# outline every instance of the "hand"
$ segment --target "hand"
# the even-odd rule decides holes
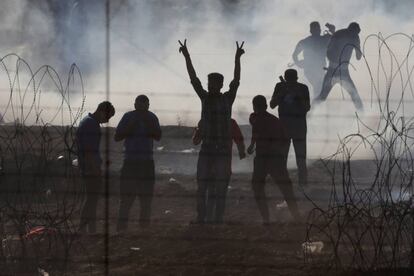
[[[243,159],[246,158],[246,154],[245,151],[240,151],[239,154],[240,161],[241,160]]]
[[[335,33],[336,27],[333,25],[329,23],[326,23],[325,25],[327,28],[330,34],[331,34]]]
[[[239,45],[238,41],[236,41],[237,50],[236,51],[236,58],[240,58],[245,52],[243,48],[244,42],[244,41]]]
[[[253,154],[255,149],[254,148],[254,144],[252,144],[248,147],[247,152],[247,153],[251,155],[252,154]]]
[[[179,52],[183,54],[185,56],[189,56],[189,54],[186,44],[186,40],[185,38],[184,43],[182,43],[179,39],[178,41],[180,45]]]

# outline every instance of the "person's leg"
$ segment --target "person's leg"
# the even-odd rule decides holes
[[[205,153],[200,152],[197,165],[197,216],[196,223],[204,223],[206,219],[207,211],[207,192],[210,181],[212,176],[210,174],[210,167],[209,156]]]
[[[267,173],[267,169],[266,160],[262,158],[256,156],[254,159],[254,164],[252,180],[252,189],[254,193],[254,197],[260,213],[264,224],[269,224],[269,211],[266,197],[265,192],[265,180]]]
[[[214,221],[215,216],[216,212],[217,194],[217,185],[216,176],[214,171],[213,170],[210,176],[210,177],[206,183],[207,187],[206,188],[206,192],[207,196],[206,201],[206,222],[209,223],[213,223]]]
[[[297,137],[293,138],[293,144],[295,152],[296,159],[296,163],[298,168],[298,179],[299,185],[303,187],[307,185],[307,175],[308,177],[307,170],[307,166],[306,162],[307,158],[306,134],[306,133],[301,137]]]
[[[121,170],[120,189],[120,203],[118,221],[117,230],[121,231],[126,229],[128,225],[129,215],[130,208],[131,208],[135,199],[137,190],[137,182],[135,178],[136,176],[136,167],[134,163],[129,161],[125,161]]]
[[[288,160],[288,157],[291,143],[292,137],[292,133],[291,133],[293,129],[292,124],[292,120],[287,117],[281,117],[280,120],[282,123],[286,131],[287,139],[286,143],[282,150],[282,153],[287,167]]]
[[[216,195],[217,195],[216,199],[215,222],[218,223],[223,223],[224,212],[225,212],[226,199],[230,177],[230,171],[228,167],[229,161],[231,157],[230,155],[221,155],[216,158],[214,164],[216,179],[215,183],[216,189]]]
[[[333,78],[334,80],[335,69],[333,68],[328,68],[325,75],[323,79],[322,88],[319,94],[319,95],[316,96],[313,103],[315,104],[316,103],[323,101],[325,101],[329,94],[334,84]]]
[[[341,84],[344,88],[350,95],[355,107],[359,110],[363,110],[363,104],[355,85],[353,81],[350,76],[348,68],[343,70],[341,70],[340,81]]]
[[[85,186],[86,192],[86,200],[83,207],[81,212],[80,227],[80,231],[85,231],[87,226],[89,232],[92,233],[96,232],[96,218],[97,204],[99,196],[101,185],[101,181],[100,177],[94,176],[86,176],[82,179]]]
[[[322,89],[322,85],[325,73],[325,72],[322,67],[318,68],[311,67],[309,68],[304,69],[304,74],[307,79],[309,82],[312,88],[312,92],[310,98],[312,99],[316,97],[321,91]]]
[[[140,225],[145,226],[150,223],[151,215],[151,209],[154,190],[155,178],[155,169],[153,160],[140,161],[137,170],[140,170],[139,175],[137,179],[138,185],[138,193],[140,204],[140,214],[139,221]]]
[[[298,208],[295,196],[293,191],[292,182],[289,176],[287,168],[284,164],[283,160],[278,159],[276,158],[273,163],[271,170],[270,168],[270,173],[275,182],[278,186],[282,194],[288,205],[288,207],[293,217],[298,220],[301,217]]]

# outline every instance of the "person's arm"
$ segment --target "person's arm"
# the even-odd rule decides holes
[[[254,131],[252,131],[252,135],[249,147],[247,149],[247,153],[251,155],[252,154],[254,153],[256,141],[257,139]]]
[[[114,139],[117,143],[118,142],[124,139],[130,135],[131,135],[134,129],[134,120],[127,118],[126,114],[124,114],[119,123],[117,127],[115,132]]]
[[[88,175],[101,176],[101,171],[100,164],[96,157],[95,146],[99,141],[99,137],[98,133],[100,132],[99,126],[92,124],[86,123],[83,127],[82,135],[83,135],[82,143],[83,143],[82,147],[84,155],[84,165],[85,171]]]
[[[183,44],[179,39],[178,41],[180,45],[179,52],[183,54],[184,58],[185,58],[187,71],[192,84],[195,91],[198,95],[201,99],[202,98],[207,95],[207,93],[203,88],[201,83],[196,74],[196,72],[193,66],[191,58],[186,45],[186,39],[185,39]]]
[[[309,90],[307,86],[305,84],[304,87],[303,92],[304,90],[304,92],[302,105],[304,109],[305,113],[309,111],[310,109],[310,101]]]
[[[193,130],[192,143],[195,145],[199,145],[201,142],[201,131],[199,127],[195,127],[194,132]]]
[[[244,42],[244,41],[240,44],[236,41],[237,50],[236,51],[235,58],[234,75],[233,79],[230,84],[230,89],[228,93],[231,102],[233,103],[237,92],[240,80],[241,70],[240,58],[245,52],[243,48]]]
[[[302,40],[300,41],[299,41],[295,48],[295,49],[292,55],[292,58],[296,66],[303,68],[303,60],[299,60],[299,55],[303,50],[303,44]]]
[[[256,127],[256,123],[255,119],[256,114],[254,113],[252,113],[249,118],[249,121],[252,127],[252,134],[250,144],[248,148],[247,149],[247,153],[251,155],[252,154],[253,154],[257,138],[256,135],[257,137],[256,131],[257,133]]]
[[[148,131],[148,136],[153,139],[157,141],[160,141],[162,134],[161,129],[158,118],[157,118],[155,114],[149,112],[148,111],[146,120],[148,121],[146,124],[146,128]]]
[[[241,56],[245,53],[244,48],[243,50],[244,41],[239,45],[237,41],[236,40],[237,51],[236,49],[235,59],[234,76],[233,81],[239,82],[240,80],[241,69],[240,60]]]
[[[362,52],[361,49],[359,35],[356,40],[355,47],[356,56],[357,60],[360,60],[362,56]]]
[[[246,157],[245,150],[244,138],[239,126],[236,121],[232,119],[231,121],[232,125],[231,132],[232,130],[232,138],[235,143],[237,147],[240,159],[244,159]]]
[[[280,104],[280,102],[284,99],[282,99],[284,95],[283,96],[282,87],[283,83],[277,83],[274,90],[269,106],[273,109]]]
[[[328,31],[326,35],[329,35],[330,36],[334,34],[336,30],[336,26],[332,24],[328,23],[326,23],[325,26],[327,27]]]

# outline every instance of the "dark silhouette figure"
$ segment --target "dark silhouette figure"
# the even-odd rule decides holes
[[[233,140],[236,145],[238,150],[240,161],[246,157],[245,149],[244,138],[239,127],[237,123],[234,119],[231,119],[231,133],[230,148],[232,148]],[[207,202],[209,203],[207,205],[206,218],[209,218],[208,221],[213,221],[216,202],[217,195],[216,186],[211,185],[206,187],[206,193],[208,198]],[[202,121],[200,120],[197,128],[195,128],[192,139],[194,145],[198,145],[202,142],[201,131],[202,125],[201,127]],[[228,159],[228,163],[226,168],[228,174],[231,175],[232,173],[232,154],[230,154],[230,158]]]
[[[85,187],[86,191],[86,200],[81,212],[80,227],[80,232],[85,232],[87,229],[90,234],[96,232],[96,212],[99,192],[101,192],[102,186],[101,176],[102,176],[101,168],[102,160],[100,153],[100,145],[101,135],[100,124],[108,122],[111,117],[115,114],[115,110],[113,106],[110,102],[106,101],[99,104],[95,112],[94,113],[90,113],[82,119],[76,132],[76,139],[78,154],[78,163]]]
[[[307,185],[307,175],[306,154],[307,150],[306,143],[307,126],[306,119],[306,115],[310,108],[310,103],[308,87],[304,84],[297,82],[297,71],[293,69],[286,70],[284,75],[286,81],[282,81],[276,84],[272,98],[270,102],[270,106],[272,109],[278,106],[279,117],[286,129],[288,138],[287,152],[289,149],[291,141],[293,142],[298,170],[299,183],[302,187]]]
[[[234,77],[229,86],[229,91],[222,93],[220,92],[223,85],[223,76],[218,73],[210,73],[208,76],[208,93],[203,87],[195,72],[186,44],[186,39],[183,43],[179,41],[180,46],[179,50],[185,58],[187,69],[193,88],[201,100],[202,108],[201,120],[202,122],[200,130],[202,143],[197,166],[197,180],[198,184],[197,197],[197,218],[195,222],[201,224],[206,222],[222,224],[225,208],[225,202],[230,174],[229,166],[231,158],[231,117],[232,107],[239,86],[240,74],[240,58],[244,53],[243,46],[244,42],[239,45],[236,41],[237,47],[235,59]],[[207,191],[215,191],[215,195],[209,196]]]
[[[253,105],[254,113],[251,114],[249,120],[252,127],[252,138],[251,143],[248,148],[248,153],[251,154],[254,152],[254,147],[256,147],[256,155],[254,159],[254,165],[252,181],[252,187],[257,205],[262,216],[264,225],[269,223],[269,212],[265,192],[265,180],[267,175],[270,174],[282,193],[294,218],[299,219],[299,213],[291,182],[286,165],[287,149],[289,141],[285,131],[284,127],[277,117],[267,112],[267,106],[266,99],[263,95],[258,95],[253,98]]]
[[[304,75],[312,86],[313,94],[317,95],[321,90],[324,73],[324,69],[326,66],[326,52],[329,41],[332,35],[335,31],[335,26],[328,23],[325,25],[328,29],[323,36],[321,33],[321,28],[319,22],[315,21],[310,23],[310,31],[311,35],[299,41],[292,55],[293,60],[295,65],[303,69]],[[299,60],[299,54],[303,53],[303,59]]]
[[[239,126],[236,121],[237,120],[231,119],[231,140],[228,142],[231,143],[231,148],[234,141],[235,145],[236,144],[239,155],[240,160],[244,159],[246,156],[244,138]],[[197,127],[195,128],[192,139],[194,145],[198,145],[200,144],[202,140],[201,133],[201,127],[202,121],[200,120]],[[231,160],[230,158],[229,170],[230,168],[230,174],[231,172]]]
[[[150,223],[151,213],[151,209],[155,179],[155,172],[153,156],[153,140],[159,141],[161,138],[161,130],[157,116],[153,113],[149,111],[149,100],[147,96],[143,95],[139,95],[135,100],[135,110],[124,114],[116,129],[116,132],[114,137],[115,141],[119,141],[124,140],[124,159],[121,171],[120,188],[120,203],[117,230],[120,231],[126,230],[128,224],[129,212],[136,197],[139,196],[140,206],[140,211],[139,222],[141,226],[146,226]]]
[[[315,98],[315,104],[325,100],[326,100],[332,88],[336,83],[340,83],[350,95],[355,106],[358,110],[362,110],[363,106],[362,102],[354,83],[351,78],[349,72],[349,64],[354,48],[357,60],[361,60],[362,54],[360,47],[360,37],[359,39],[360,28],[358,24],[353,21],[346,29],[342,29],[334,33],[328,46],[327,53],[327,57],[329,61],[329,65],[323,81],[322,89],[320,95]]]

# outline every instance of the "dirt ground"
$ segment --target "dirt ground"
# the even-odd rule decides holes
[[[286,208],[277,208],[277,204],[283,201],[276,187],[269,182],[269,204],[271,208],[273,225],[269,226],[262,226],[260,216],[255,205],[250,188],[250,175],[234,175],[230,184],[231,188],[227,197],[226,221],[225,225],[209,225],[201,226],[188,224],[195,216],[195,181],[192,176],[176,175],[158,176],[156,188],[156,194],[153,204],[153,221],[149,227],[141,228],[137,222],[139,205],[136,201],[131,212],[132,221],[128,231],[124,233],[115,233],[115,227],[117,208],[117,196],[110,198],[109,275],[299,275],[307,271],[301,245],[305,238],[305,222],[294,222]],[[80,241],[85,247],[83,255],[90,255],[91,263],[82,258],[86,263],[81,266],[77,265],[76,273],[88,275],[90,271],[95,275],[99,275],[103,272],[102,256],[104,252],[104,242],[101,229],[99,234],[92,236],[82,236]],[[309,209],[311,207],[299,193],[301,210]],[[170,181],[172,177],[177,181]]]
[[[117,233],[115,228],[117,218],[119,195],[119,171],[122,164],[122,143],[116,143],[111,140],[109,144],[110,154],[108,213],[108,232],[104,229],[105,215],[105,199],[102,193],[98,208],[99,225],[97,235],[77,235],[71,248],[67,270],[67,275],[103,275],[107,267],[109,275],[175,275],[180,276],[211,275],[358,275],[355,271],[342,274],[326,265],[331,258],[327,250],[323,249],[320,254],[310,261],[305,256],[302,245],[306,238],[307,216],[315,205],[326,206],[330,197],[332,178],[324,164],[319,160],[308,160],[309,187],[304,191],[297,186],[297,172],[294,167],[289,169],[299,207],[304,217],[302,221],[294,221],[287,208],[282,206],[283,199],[277,187],[269,177],[266,187],[272,222],[270,226],[263,226],[251,189],[251,168],[253,157],[240,161],[234,151],[233,164],[233,173],[230,183],[226,206],[225,223],[221,225],[193,225],[189,223],[196,217],[196,186],[195,172],[197,157],[197,147],[191,145],[192,128],[183,127],[163,127],[164,138],[155,145],[156,181],[151,225],[144,228],[138,225],[139,203],[137,198],[130,214],[131,221],[127,232]],[[355,179],[368,184],[375,165],[369,159],[352,162]],[[79,214],[75,213],[71,219],[75,226],[79,221]],[[249,127],[242,127],[247,142],[249,138]],[[60,274],[52,268],[49,275]],[[379,272],[375,275],[396,275]],[[109,129],[109,137],[113,136],[113,129]]]
[[[320,275],[321,269],[305,262],[302,245],[306,237],[306,214],[314,207],[305,196],[303,191],[295,185],[295,191],[304,220],[300,222],[294,221],[286,207],[277,206],[284,201],[277,187],[269,177],[267,184],[268,201],[271,213],[272,225],[262,226],[261,218],[254,201],[250,185],[251,174],[233,174],[227,199],[225,225],[193,225],[189,223],[196,216],[195,203],[196,181],[193,175],[162,174],[157,176],[155,197],[153,204],[153,220],[149,227],[142,228],[137,223],[139,207],[139,201],[135,201],[131,214],[132,221],[127,232],[117,234],[115,230],[118,203],[117,190],[117,176],[113,175],[111,183],[109,225],[109,275],[310,275]],[[82,253],[72,260],[76,263],[72,269],[78,275],[101,275],[104,270],[104,243],[103,228],[99,234],[81,236],[79,241],[83,248]],[[323,173],[324,167],[316,161],[310,168],[310,181],[313,185],[306,190],[306,194],[319,204],[326,202],[329,194],[329,174]],[[291,170],[292,180],[297,183],[296,170]],[[104,210],[102,201],[99,210]]]

